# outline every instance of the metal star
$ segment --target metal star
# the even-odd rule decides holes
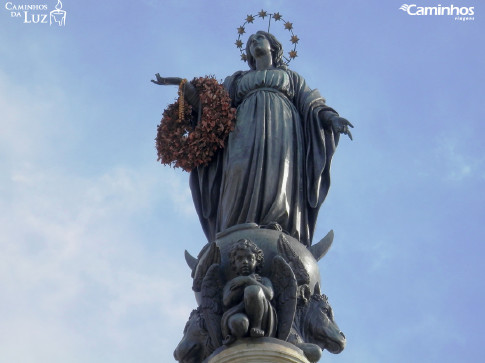
[[[253,23],[254,19],[255,18],[251,15],[248,15],[246,19],[246,22],[249,23]]]
[[[258,14],[258,16],[264,19],[267,15],[267,12],[263,10],[261,10]]]
[[[297,44],[299,40],[299,38],[295,35],[293,35],[290,40],[293,44]]]
[[[293,50],[289,52],[289,55],[291,59],[293,59],[297,57],[297,51]]]
[[[284,29],[291,30],[293,28],[293,24],[289,22],[286,22],[284,26],[286,28]]]
[[[247,55],[245,53],[241,53],[241,60],[245,61],[246,63],[247,59]]]
[[[237,30],[239,32],[237,33],[241,35],[245,33],[245,29],[244,26],[240,26]]]
[[[242,41],[238,39],[239,40],[236,40],[235,44],[237,47],[238,48],[242,48],[243,43]]]
[[[275,20],[276,21],[280,20],[282,17],[283,16],[278,13],[280,12],[273,14],[273,17]]]

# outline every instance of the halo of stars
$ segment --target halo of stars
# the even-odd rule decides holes
[[[248,24],[252,24],[258,17],[263,20],[268,16],[268,33],[271,25],[271,20],[274,20],[275,22],[282,21],[285,30],[288,30],[291,35],[289,40],[292,45],[292,49],[288,52],[288,56],[283,55],[284,61],[287,66],[292,60],[298,56],[296,49],[296,47],[300,39],[294,34],[293,29],[293,23],[284,20],[282,16],[279,12],[275,13],[269,13],[265,10],[261,10],[255,15],[251,14],[247,16],[243,25],[237,28],[238,37],[235,43],[236,47],[240,50],[241,56],[241,60],[247,62],[247,56],[245,52],[243,47],[244,43],[241,38],[246,32],[245,28]]]

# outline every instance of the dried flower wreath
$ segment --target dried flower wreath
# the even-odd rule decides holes
[[[196,89],[199,95],[201,113],[195,126],[192,121],[195,115],[190,105],[184,105],[183,94],[183,80],[179,89],[179,98],[176,102],[169,105],[165,110],[161,121],[157,128],[156,147],[159,161],[163,164],[181,168],[186,171],[190,171],[199,166],[208,164],[217,150],[223,148],[228,135],[234,128],[236,109],[231,107],[231,100],[226,90],[214,77],[202,77],[193,79],[191,83]]]

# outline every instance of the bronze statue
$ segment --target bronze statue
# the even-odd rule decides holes
[[[352,138],[349,127],[353,127],[351,123],[340,116],[328,106],[317,90],[310,89],[302,77],[286,67],[282,60],[282,46],[272,34],[260,30],[248,39],[247,48],[249,71],[239,71],[226,78],[224,84],[237,110],[235,130],[229,135],[226,147],[218,152],[208,166],[198,167],[191,172],[190,185],[194,202],[201,224],[209,242],[215,240],[217,233],[237,224],[252,222],[262,225],[277,223],[290,235],[310,247],[318,213],[330,187],[330,163],[342,132]],[[185,99],[198,110],[198,98],[194,88],[188,82],[185,86]],[[157,73],[157,80],[152,82],[162,85],[180,83],[180,78],[162,78]]]
[[[196,210],[208,242],[195,259],[186,252],[186,259],[192,271],[193,287],[199,307],[191,313],[184,332],[184,336],[173,355],[181,363],[201,362],[209,356],[240,339],[258,339],[264,337],[272,337],[289,342],[300,348],[310,362],[319,361],[323,348],[337,354],[345,348],[346,339],[334,321],[332,310],[325,295],[320,293],[320,279],[317,261],[325,255],[333,240],[333,231],[314,246],[312,242],[318,212],[327,195],[330,184],[330,164],[342,133],[352,138],[349,128],[354,126],[325,103],[324,99],[317,90],[308,87],[303,77],[288,68],[283,59],[283,51],[280,43],[271,33],[259,31],[249,37],[246,47],[249,70],[236,72],[225,79],[223,84],[232,104],[237,110],[234,130],[230,132],[224,147],[218,150],[208,164],[195,167],[190,174],[190,186]],[[178,85],[186,102],[190,105],[194,124],[198,122],[203,111],[203,103],[197,90],[192,84],[177,77],[162,77],[156,73],[156,79],[151,82],[161,85]],[[183,105],[179,115],[185,115]]]

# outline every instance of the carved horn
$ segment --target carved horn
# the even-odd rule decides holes
[[[314,294],[320,295],[321,293],[320,286],[321,285],[317,282],[314,287]]]
[[[194,271],[199,261],[194,257],[186,250],[185,249],[184,257],[185,255],[185,259],[189,267],[192,271]]]
[[[328,251],[333,241],[334,235],[334,234],[333,230],[330,230],[325,237],[318,242],[318,243],[313,245],[308,248],[316,260],[319,261]]]

